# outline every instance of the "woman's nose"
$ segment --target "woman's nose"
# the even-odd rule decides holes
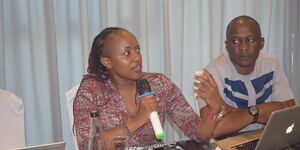
[[[133,56],[133,60],[138,61],[142,60],[141,59],[141,54],[138,52],[134,52]]]

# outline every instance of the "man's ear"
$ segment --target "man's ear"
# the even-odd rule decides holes
[[[229,45],[229,44],[227,40],[224,41],[226,48],[227,50]]]
[[[264,44],[264,38],[262,37],[260,41],[260,46],[259,44],[261,50],[262,48],[263,50]]]
[[[100,61],[107,69],[110,69],[112,67],[110,59],[106,57],[102,57],[101,56]]]

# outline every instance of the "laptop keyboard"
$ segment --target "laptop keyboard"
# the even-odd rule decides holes
[[[260,139],[258,139],[242,144],[232,147],[233,149],[240,150],[254,150],[259,140]]]

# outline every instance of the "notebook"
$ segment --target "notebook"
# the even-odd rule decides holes
[[[300,144],[300,105],[296,105],[296,106],[288,108],[273,112],[266,125],[264,130],[257,130],[245,133],[217,141],[216,144],[220,147],[227,150],[238,149],[244,145],[247,145],[252,142],[257,143],[250,149],[261,150],[272,150],[284,148],[290,146],[297,144]]]
[[[56,143],[52,143],[39,145],[24,147],[19,148],[15,149],[12,150],[65,150],[65,147],[66,143],[64,142],[58,142]]]

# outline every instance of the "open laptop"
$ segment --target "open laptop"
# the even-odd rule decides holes
[[[52,143],[39,145],[24,147],[13,149],[10,150],[65,150],[65,147],[66,143],[64,142],[58,142],[56,143]]]
[[[249,145],[251,143],[257,143],[250,149],[255,150],[273,150],[280,149],[297,144],[300,144],[300,105],[296,105],[296,106],[288,108],[273,112],[266,125],[264,130],[257,130],[245,133],[217,141],[216,144],[220,147],[226,150],[243,149],[248,149],[244,147]]]

